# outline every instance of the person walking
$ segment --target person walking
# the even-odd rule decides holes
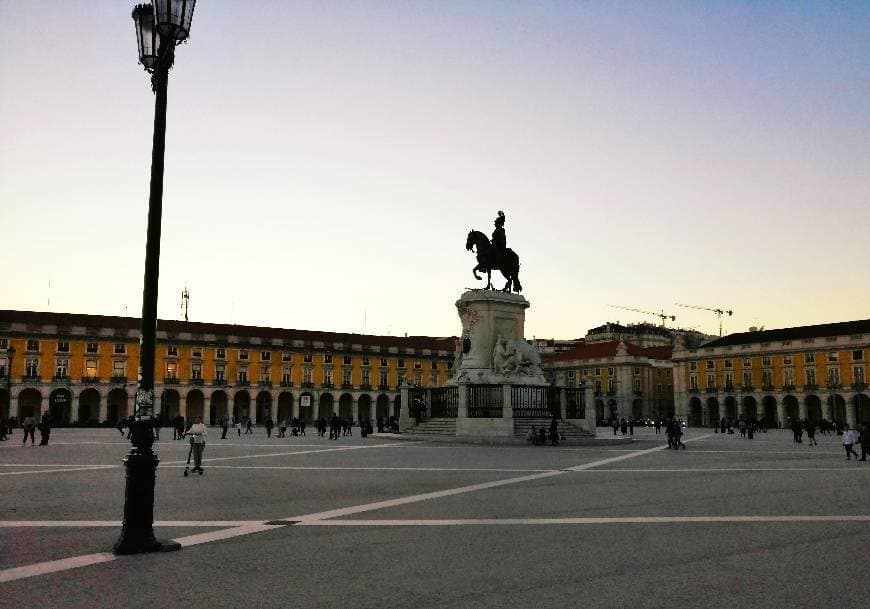
[[[230,420],[228,414],[224,414],[221,418],[220,425],[221,423],[221,439],[226,439],[226,437],[230,423]]]
[[[252,421],[250,417],[246,417],[246,424],[245,435],[253,435],[252,425]]]
[[[189,435],[193,454],[194,462],[193,472],[203,473],[202,464],[202,457],[206,441],[207,429],[203,422],[202,417],[197,416],[195,422],[187,431],[185,435]]]
[[[629,417],[628,422],[629,433],[632,437],[634,434],[634,419],[633,417]]]
[[[0,441],[7,441],[7,433],[8,423],[6,417],[0,414]]]
[[[236,430],[239,437],[241,437],[241,418],[239,417],[234,420],[234,426]]]
[[[279,431],[278,438],[286,438],[286,432],[288,425],[287,417],[280,420],[279,427]]]
[[[818,444],[815,438],[816,427],[815,421],[811,420],[807,420],[805,424],[806,432],[808,440],[808,446],[814,446]]]
[[[48,445],[51,429],[51,423],[49,413],[45,412],[42,416],[39,428],[41,436],[40,446],[44,446]]]
[[[681,447],[685,450],[686,446],[681,440],[683,433],[682,427],[678,421],[674,421],[672,434],[673,436],[673,448],[677,450]]]
[[[270,415],[266,418],[265,424],[265,428],[267,435],[267,439],[271,438],[271,434],[274,427],[274,422]]]
[[[853,447],[857,440],[857,432],[851,429],[848,424],[844,424],[843,430],[842,443],[846,452],[847,460],[851,460],[851,455],[855,455],[856,462],[859,458]]]
[[[861,461],[866,461],[867,455],[870,454],[870,427],[865,423],[861,425],[860,430]]]
[[[549,428],[549,435],[551,442],[551,446],[558,446],[559,442],[558,423],[556,417],[554,416],[551,421]]]
[[[24,419],[22,424],[22,428],[24,432],[23,442],[22,445],[26,445],[26,441],[29,434],[31,440],[32,447],[35,443],[34,433],[35,431],[35,423],[33,417],[29,416]]]

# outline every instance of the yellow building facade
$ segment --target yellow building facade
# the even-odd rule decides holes
[[[156,411],[165,422],[179,415],[189,419],[202,415],[207,423],[215,424],[225,415],[261,423],[269,416],[276,419],[299,417],[309,421],[334,413],[353,420],[392,416],[400,410],[400,384],[427,387],[443,385],[452,371],[455,338],[377,336],[160,320],[158,326],[155,371]],[[139,319],[131,318],[0,310],[0,398],[0,413],[21,418],[49,413],[55,424],[109,424],[131,414],[139,366]]]
[[[723,418],[756,418],[771,426],[785,426],[794,420],[825,420],[843,423],[870,422],[870,394],[867,390],[867,358],[870,353],[870,320],[863,320],[783,329],[732,334],[695,349],[687,349],[679,345],[674,351],[675,397],[679,415],[693,425],[711,425]]]

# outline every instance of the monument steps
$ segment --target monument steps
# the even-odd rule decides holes
[[[408,432],[415,435],[438,436],[456,436],[456,418],[433,418],[427,420],[416,426],[409,428]]]
[[[514,438],[525,439],[528,432],[533,425],[538,429],[542,427],[546,430],[549,430],[551,419],[542,417],[540,418],[514,418]],[[558,432],[563,435],[569,443],[573,440],[587,439],[593,437],[593,434],[573,424],[569,421],[562,419],[558,419]]]

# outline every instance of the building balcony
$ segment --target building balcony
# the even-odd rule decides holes
[[[697,394],[700,392],[699,388],[695,387],[693,388],[691,388],[687,391],[691,394]]]
[[[250,381],[246,379],[241,379],[237,380],[236,385],[245,387],[250,386]]]
[[[312,382],[303,382],[301,385],[302,388],[307,388],[309,389],[314,388],[314,383]]]
[[[280,383],[280,387],[285,388],[291,388],[295,385],[292,381],[286,380],[282,380]]]
[[[195,378],[191,378],[188,383],[194,385],[199,386],[203,386],[204,384],[204,379],[201,377],[197,377]]]
[[[726,384],[724,388],[724,391],[727,393],[732,393],[735,391],[734,386],[735,385],[730,384]]]
[[[22,377],[21,382],[27,384],[36,384],[41,382],[41,376],[35,375],[30,376],[26,375]]]
[[[321,388],[328,389],[330,389],[334,387],[333,383],[329,382],[324,382],[321,384]]]
[[[225,378],[217,378],[212,381],[213,386],[226,386],[227,382]]]
[[[179,381],[178,377],[173,376],[171,377],[164,377],[163,382],[164,385],[178,385]]]
[[[110,383],[115,384],[125,384],[129,381],[128,380],[126,376],[118,375],[113,375],[110,379]]]
[[[852,389],[856,391],[861,391],[866,390],[868,386],[866,382],[858,381],[853,383],[852,384]]]
[[[372,389],[372,385],[369,383],[365,383],[360,385],[360,390],[366,391],[370,391]]]
[[[378,387],[379,390],[389,390],[389,385],[387,384],[379,384]]]
[[[782,387],[782,391],[787,392],[795,391],[796,387],[793,383],[788,383],[790,384],[784,384]]]
[[[818,390],[818,384],[816,383],[808,383],[804,385],[804,390],[807,391],[814,391]]]
[[[741,391],[745,393],[750,393],[754,392],[754,386],[750,385],[745,385],[741,386]]]
[[[617,393],[615,389],[611,389],[607,391],[607,395],[610,396],[615,396]]]
[[[774,385],[770,384],[766,384],[762,385],[762,391],[769,392],[771,392],[775,390]]]
[[[100,377],[96,376],[83,376],[81,379],[81,383],[84,384],[96,384],[100,383]]]
[[[267,388],[271,388],[273,385],[272,381],[268,380],[260,380],[258,384],[259,387]]]
[[[828,383],[826,388],[830,391],[838,390],[842,388],[842,384],[840,383]]]
[[[67,375],[55,375],[52,379],[53,383],[57,384],[70,385],[70,377]]]
[[[718,387],[714,386],[712,387],[707,387],[706,389],[706,393],[709,394],[714,394],[718,392]]]
[[[349,383],[342,383],[341,385],[341,389],[353,390],[353,385]]]

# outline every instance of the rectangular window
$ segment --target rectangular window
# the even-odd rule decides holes
[[[288,366],[284,366],[282,369],[282,375],[281,382],[284,384],[288,384],[292,382],[292,368]]]
[[[346,366],[352,365],[352,357],[350,356],[344,356],[343,359],[343,365],[348,365]]]
[[[813,353],[806,353],[805,352],[804,357],[805,364],[814,364],[815,362],[815,354]]]
[[[783,356],[783,365],[792,365],[793,361],[792,356],[788,355],[790,356]]]
[[[435,361],[434,361],[432,362],[431,363],[431,368],[433,371],[438,369],[440,366],[439,367],[439,362]]]
[[[226,359],[226,349],[224,348],[217,348],[216,351],[216,359],[222,359],[220,360]]]
[[[91,354],[97,354],[98,352],[98,343],[96,343],[90,342],[92,343],[87,343],[86,348],[86,353]]]
[[[305,354],[303,357],[303,363],[312,363],[313,361],[313,355],[309,354]]]
[[[633,370],[634,377],[635,376],[639,376],[640,374],[640,369],[639,367],[635,367]]]
[[[370,385],[371,381],[370,374],[370,370],[368,369],[363,369],[362,372],[362,381],[361,381],[363,385]]]
[[[114,353],[117,354],[125,354],[126,352],[126,344],[122,343],[118,343],[114,345]]]
[[[7,373],[7,361],[5,357],[0,357],[0,378],[5,378]]]
[[[695,390],[699,389],[698,388],[698,378],[697,374],[692,374],[694,375],[690,375],[689,382],[690,380],[690,389]]]
[[[788,387],[794,387],[794,369],[788,368],[783,370],[783,378],[784,376],[783,384]]]
[[[751,371],[743,371],[742,376],[743,377],[742,386],[745,388],[752,388],[752,375]]]
[[[853,369],[853,378],[855,383],[861,384],[865,383],[865,374],[863,366],[855,366]]]
[[[863,350],[853,350],[852,353],[852,360],[855,361],[863,361],[864,359],[864,354]]]
[[[613,367],[609,367],[608,370],[608,375],[610,376],[614,376],[615,374],[615,370]]]
[[[837,363],[838,361],[838,352],[829,352],[827,356],[827,362],[830,363]]]
[[[381,358],[380,361],[380,366],[385,367],[389,366],[388,365],[388,361],[387,358]]]
[[[611,393],[615,392],[615,379],[613,378],[609,378],[608,381],[608,392]]]
[[[698,368],[698,362],[696,361],[691,361],[690,364],[690,370],[693,371],[697,370]]]
[[[370,364],[370,358],[368,357],[363,357],[362,360],[362,366],[369,366]]]
[[[762,385],[764,389],[769,389],[773,387],[772,378],[772,371],[768,370],[762,370]]]
[[[27,340],[26,345],[26,350],[29,351],[34,352],[38,352],[39,350],[39,341],[37,340]]]
[[[8,349],[8,339],[6,338],[0,338],[0,349]]]
[[[388,385],[388,375],[386,371],[382,370],[380,371],[379,380],[379,385],[382,387],[387,387]]]
[[[405,368],[405,362],[403,359],[399,359],[397,364],[398,368]]]
[[[589,376],[589,370],[588,368],[584,368],[583,371],[583,376],[585,377]]]
[[[594,374],[596,377],[601,376],[601,368],[596,368],[595,367]]]
[[[246,366],[239,367],[237,375],[239,383],[248,383],[248,370]]]
[[[732,360],[728,359],[727,359],[725,360],[724,361],[724,368],[726,369],[730,369],[733,367],[733,363]]]
[[[602,390],[602,386],[601,381],[600,379],[596,379],[595,382],[595,392],[600,394]]]
[[[39,360],[34,358],[32,359],[27,359],[25,362],[25,371],[26,377],[30,378],[34,378],[38,377]]]
[[[303,369],[303,383],[308,384],[312,384],[313,382],[312,377],[313,379],[313,369],[307,367]]]
[[[202,348],[200,347],[193,347],[191,352],[191,356],[194,358],[202,358]]]
[[[122,360],[115,360],[113,363],[113,377],[126,377],[126,362]]]
[[[97,377],[97,359],[87,359],[85,363],[85,377],[93,379]]]
[[[248,360],[249,358],[249,354],[247,350],[239,350],[238,357],[239,360]]]
[[[177,379],[178,367],[177,362],[166,362],[166,379]]]
[[[56,378],[68,378],[69,360],[65,358],[61,358],[57,359],[56,372]]]
[[[333,372],[331,368],[324,368],[323,371],[323,385],[333,385],[333,379],[332,374]]]
[[[287,352],[283,352],[285,353],[282,353],[282,361],[285,362],[292,362],[292,353]]]
[[[324,364],[332,364],[333,362],[333,358],[332,354],[324,354],[323,356],[323,360]]]
[[[423,375],[422,371],[415,371],[414,376],[414,384],[417,386],[422,386],[422,381]]]
[[[271,361],[271,351],[262,351],[260,357],[261,361]]]
[[[816,378],[815,369],[810,368],[805,370],[805,373],[806,385],[816,386]]]
[[[634,390],[636,393],[640,393],[641,389],[641,383],[640,379],[634,379]]]
[[[437,372],[431,372],[430,374],[429,386],[436,386],[438,383],[438,376]]]
[[[762,356],[762,365],[765,366],[770,366],[771,364],[771,360],[770,356]]]
[[[268,382],[270,379],[270,369],[269,365],[261,365],[260,370],[260,382]]]
[[[191,364],[191,380],[198,380],[202,379],[202,364],[200,363],[196,362]]]
[[[707,360],[706,363],[706,367],[709,371],[709,369],[713,369],[715,366],[714,360]]]
[[[69,342],[65,341],[58,341],[57,344],[57,352],[62,353],[68,353],[69,351]]]
[[[733,374],[730,372],[724,372],[724,379],[725,389],[729,391],[733,390]]]
[[[835,387],[840,385],[840,379],[839,368],[830,368],[828,371],[828,385]]]
[[[171,345],[167,347],[167,356],[172,357],[177,357],[178,355],[178,350],[177,346]]]
[[[226,364],[222,363],[215,363],[215,380],[223,383],[226,379]]]
[[[745,368],[751,368],[751,358],[743,358],[742,362],[742,366]]]
[[[575,371],[571,370],[570,369],[567,373],[567,378],[572,379],[574,379],[576,375]]]
[[[708,374],[707,377],[707,382],[706,387],[709,389],[715,388],[715,378],[713,374]]]
[[[422,362],[416,361],[414,363],[414,368],[415,370],[422,369]]]
[[[351,383],[351,369],[345,367],[342,371],[342,384],[345,385],[350,385]]]

